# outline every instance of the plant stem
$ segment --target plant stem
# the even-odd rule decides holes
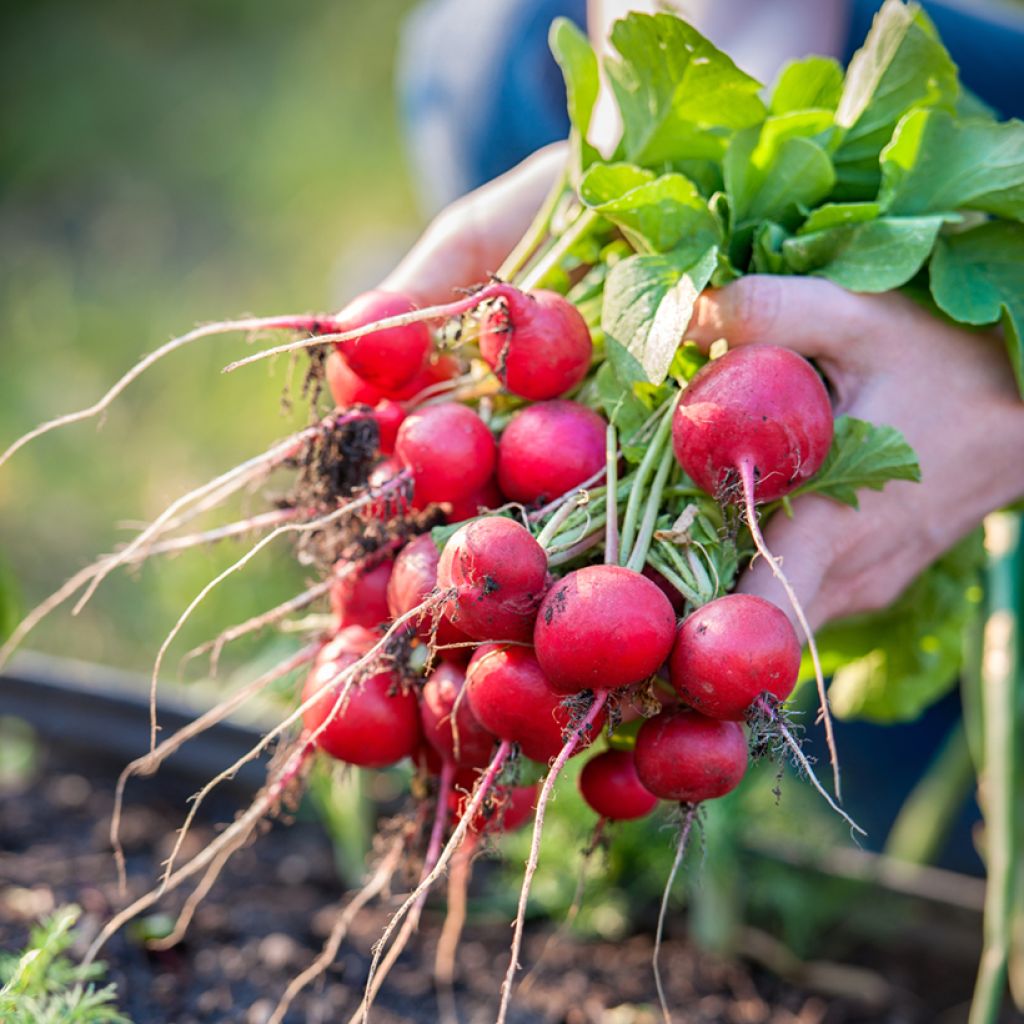
[[[630,552],[634,544],[640,507],[647,482],[668,441],[676,402],[671,401],[662,416],[654,436],[636,472],[627,505],[620,538],[620,561],[623,552]]]
[[[1024,593],[1020,577],[1021,526],[1019,517],[997,513],[986,522],[986,546],[989,552],[989,612],[984,631],[980,696],[984,739],[979,781],[985,824],[985,849],[987,872],[983,947],[968,1024],[996,1024],[1006,985],[1011,937],[1017,855],[1015,825],[1016,790],[1019,785],[1016,772],[1017,687],[1022,675],[1017,617]]]
[[[499,279],[508,281],[514,278],[524,266],[529,258],[539,247],[548,233],[553,214],[565,191],[568,176],[567,167],[558,176],[526,232],[506,258],[495,274]]]
[[[616,499],[618,487],[618,445],[617,432],[614,424],[609,423],[606,432],[606,495],[605,549],[604,560],[606,564],[613,565],[618,563],[619,551],[618,508]]]
[[[646,506],[636,542],[626,566],[636,572],[642,571],[651,542],[659,512],[665,483],[675,463],[675,456],[671,445],[667,445],[661,457],[655,477],[647,497]]]
[[[570,250],[593,226],[599,217],[598,213],[585,208],[570,226],[522,277],[519,286],[524,291],[538,287]]]
[[[692,587],[676,572],[674,567],[669,565],[656,551],[650,550],[647,556],[647,562],[671,583],[690,604],[697,606],[701,605],[700,597]]]

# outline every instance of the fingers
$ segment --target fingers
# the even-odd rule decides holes
[[[790,348],[810,358],[834,356],[863,336],[868,326],[871,311],[863,298],[821,278],[750,275],[719,289],[708,290],[699,297],[685,336],[705,348],[719,338],[724,338],[732,345],[770,343]]]
[[[566,156],[565,145],[560,143],[542,149],[510,171],[451,205],[438,216],[398,266],[380,286],[385,289],[403,292],[423,306],[450,301],[454,290],[483,282],[495,271],[525,232],[563,166]]]

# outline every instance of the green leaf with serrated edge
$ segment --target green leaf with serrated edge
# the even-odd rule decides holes
[[[1011,219],[1024,220],[1024,123],[1016,120],[1000,123],[985,121],[958,122],[948,113],[938,110],[916,110],[902,119],[892,139],[881,153],[882,185],[878,199],[888,214],[915,215],[937,211],[972,209]]]
[[[830,451],[818,473],[794,494],[815,493],[832,498],[855,508],[859,507],[856,490],[864,488],[880,490],[891,480],[920,481],[921,475],[916,455],[901,433],[893,427],[876,425],[848,416],[840,416],[835,420],[834,436]]]
[[[978,609],[982,591],[978,583],[985,555],[979,530],[951,549],[912,583],[896,602],[885,611],[851,618],[826,626],[816,636],[825,674],[833,674],[829,695],[833,711],[841,718],[865,718],[881,722],[913,720],[953,688],[961,664],[963,630]],[[814,678],[808,658],[801,668],[801,679]]]
[[[685,249],[665,254],[637,255],[621,261],[610,271],[606,284],[602,326],[606,335],[625,347],[640,364],[647,380],[656,385],[664,380],[691,316],[696,298],[707,284],[717,264],[717,249],[713,247],[701,254]]]
[[[626,158],[642,164],[653,164],[678,159],[721,158],[729,130],[756,124],[764,117],[765,107],[759,97],[760,83],[737,68],[733,61],[688,24],[669,14],[648,15],[635,13],[613,24],[611,42],[618,55],[607,58],[605,68],[623,120],[622,150]]]
[[[724,159],[724,178],[735,230],[758,221],[770,219],[785,223],[786,218],[796,213],[798,206],[813,206],[828,194],[835,181],[830,158],[821,146],[809,139],[832,121],[827,111],[805,111],[766,120],[762,126],[746,129],[734,136]]]
[[[928,258],[945,217],[886,218],[834,228],[788,239],[783,244],[783,253],[791,272],[825,277],[853,291],[864,292],[883,292],[899,287],[911,279]]]
[[[931,294],[941,310],[958,322],[980,326],[1003,321],[1005,341],[1020,392],[1024,398],[1024,354],[1020,338],[1024,332],[1024,224],[1003,221],[986,223],[964,232],[940,238],[929,266]]]
[[[957,70],[929,21],[916,4],[906,6],[899,0],[887,0],[876,16],[865,43],[852,59],[848,68],[842,96],[835,115],[835,122],[844,132],[834,154],[837,177],[836,199],[874,199],[880,180],[878,155],[890,139],[897,123],[911,109],[924,106],[954,110],[959,96]]]
[[[811,56],[787,63],[782,69],[772,92],[769,106],[772,114],[780,114],[817,108],[832,111],[836,109],[842,93],[844,76],[842,66],[833,58],[821,56]]]
[[[586,36],[568,18],[555,18],[550,28],[548,40],[550,49],[562,72],[566,89],[568,114],[571,126],[570,142],[573,152],[573,165],[582,172],[599,154],[586,142],[593,111],[600,89],[599,62]]]
[[[881,208],[878,202],[852,202],[850,203],[828,203],[809,212],[807,218],[797,231],[798,236],[844,225],[861,223],[876,219],[881,215]]]
[[[685,239],[689,247],[705,248],[719,242],[720,236],[717,222],[694,184],[681,174],[673,173],[656,178],[651,173],[628,163],[592,166],[580,183],[579,194],[585,204],[624,230],[638,248],[658,252],[670,251]]]

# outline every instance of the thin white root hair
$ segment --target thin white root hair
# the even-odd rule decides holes
[[[150,699],[150,747],[155,750],[158,727],[156,711],[156,701],[159,675],[166,652],[194,611],[218,585],[243,568],[262,550],[284,534],[310,532],[321,528],[364,506],[372,500],[370,495],[366,494],[320,517],[300,523],[287,523],[278,527],[262,538],[247,552],[205,585],[180,616],[159,648],[151,674],[149,695]]]
[[[754,466],[748,458],[739,463],[747,522],[757,550],[770,567],[775,577],[783,588],[806,639],[814,668],[816,685],[819,699],[819,718],[823,722],[832,766],[834,786],[837,802],[842,803],[841,776],[840,767],[832,717],[824,680],[824,676],[815,638],[801,603],[778,561],[767,547],[760,527],[754,499]]]
[[[245,764],[254,759],[276,738],[281,735],[303,716],[308,709],[318,702],[323,693],[334,686],[341,685],[330,711],[307,739],[307,743],[314,744],[327,726],[344,708],[352,688],[362,671],[375,660],[392,637],[410,621],[431,606],[429,600],[397,618],[390,628],[370,650],[358,660],[326,681],[281,722],[268,732],[245,754],[203,786],[194,797],[165,867],[162,884],[169,882],[177,855],[199,807],[211,791],[219,784],[233,777]]]
[[[107,559],[73,609],[73,614],[79,613],[108,574],[119,566],[131,561],[134,555],[156,536],[160,535],[185,507],[215,492],[219,492],[226,497],[245,486],[251,479],[294,454],[298,448],[323,428],[319,424],[302,431],[176,499],[156,519],[121,550]]]
[[[245,318],[233,321],[224,321],[203,325],[167,342],[142,359],[116,382],[95,404],[78,411],[60,416],[45,422],[17,439],[0,457],[0,468],[19,450],[31,441],[56,429],[92,418],[104,412],[128,386],[150,367],[164,357],[202,338],[237,331],[255,331],[280,327],[286,318],[273,317],[269,318]]]
[[[214,677],[218,674],[220,658],[225,647],[232,642],[275,623],[295,612],[302,610],[329,592],[333,583],[333,579],[326,579],[315,584],[306,590],[269,610],[225,630],[213,640],[208,641],[186,653],[182,661],[183,665],[209,651],[211,651],[209,673]]]
[[[399,866],[405,845],[404,837],[399,836],[395,840],[371,877],[349,902],[339,915],[320,952],[310,965],[290,982],[266,1024],[282,1024],[289,1008],[300,992],[324,973],[333,961],[353,922],[364,907],[387,887]]]
[[[437,991],[439,1015],[441,1024],[458,1024],[454,987],[456,955],[466,919],[468,891],[476,845],[471,838],[453,857],[447,888],[447,911],[435,952],[435,983]]]
[[[266,786],[250,807],[185,865],[118,913],[102,928],[88,948],[83,958],[83,967],[91,964],[102,947],[123,925],[156,903],[165,893],[173,891],[190,878],[202,871],[216,859],[224,849],[235,843],[239,834],[248,833],[276,804],[286,787],[296,776],[312,752],[308,744],[304,743],[293,754],[276,780]]]
[[[206,544],[214,543],[285,521],[291,517],[292,510],[279,510],[244,521],[198,533],[191,534],[151,544],[144,550],[136,551],[125,565],[136,566],[155,556],[176,553]],[[23,618],[6,642],[0,648],[0,669],[4,666],[28,634],[48,615],[69,599],[97,573],[106,560],[115,556],[104,555],[71,577],[55,592],[38,605]]]
[[[652,957],[652,965],[659,1002],[665,1024],[672,1024],[672,1018],[660,970],[660,954],[671,891],[686,851],[690,834],[697,812],[697,805],[685,805],[683,819],[680,826],[675,855],[663,893],[658,918],[654,949]]]
[[[444,870],[453,855],[461,846],[471,824],[482,806],[485,797],[492,787],[511,751],[512,744],[504,740],[499,746],[488,768],[479,780],[458,824],[441,853],[436,863],[393,915],[380,939],[375,946],[361,1006],[350,1019],[349,1024],[358,1024],[366,1021],[372,1004],[369,995],[387,943],[403,919],[417,903],[422,895],[429,890]]]
[[[221,721],[263,689],[313,660],[322,645],[316,641],[302,649],[291,658],[270,669],[245,685],[229,697],[167,738],[153,750],[131,762],[122,770],[116,785],[109,835],[115,858],[120,890],[123,894],[126,889],[126,868],[123,849],[120,839],[120,825],[127,782],[133,775],[150,775],[156,772],[163,762],[187,742]]]
[[[866,831],[853,820],[838,804],[821,784],[817,778],[808,759],[801,748],[800,743],[792,733],[780,719],[776,717],[773,726],[778,732],[802,772],[814,788],[830,807],[850,828],[852,832],[867,836]]]
[[[435,815],[420,877],[421,883],[436,863],[441,850],[444,829],[448,818],[447,795],[451,787],[456,767],[452,760],[445,759],[439,781]],[[424,890],[406,918],[395,940],[381,964],[374,978],[372,987],[364,997],[372,1003],[397,960],[417,930],[428,893]]]
[[[223,848],[207,869],[199,883],[186,900],[171,932],[163,938],[149,942],[147,946],[155,951],[170,949],[183,939],[198,908],[218,879],[229,860],[251,837],[258,823],[254,822],[238,834],[230,844]]]
[[[536,806],[533,833],[516,915],[509,964],[501,989],[501,998],[496,1024],[504,1024],[510,1004],[514,978],[520,966],[519,959],[529,893],[539,860],[540,846],[546,808],[552,794],[555,783],[565,765],[595,721],[607,702],[608,692],[602,691],[594,696],[590,707],[583,719],[573,729],[571,735],[553,762],[546,776]]]

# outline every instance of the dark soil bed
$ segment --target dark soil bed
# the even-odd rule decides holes
[[[255,844],[238,853],[199,910],[185,941],[169,952],[148,952],[136,929],[127,928],[104,951],[125,1012],[137,1024],[264,1023],[286,985],[318,950],[342,902],[329,841],[315,823],[276,824]],[[683,939],[684,922],[675,921],[662,960],[677,1024],[851,1024],[869,1022],[948,1024],[965,1019],[974,966],[960,951],[946,960],[917,948],[863,951],[861,973],[818,978],[804,991],[749,963],[729,963],[698,953]],[[114,781],[106,767],[46,750],[34,775],[0,794],[0,948],[11,949],[23,943],[31,917],[72,900],[84,907],[84,928],[92,934],[119,905],[113,863],[106,840]],[[562,939],[547,953],[543,969],[527,994],[516,997],[512,1022],[655,1024],[660,1021],[651,971],[652,938],[647,930],[615,943]],[[345,1022],[357,1004],[368,967],[368,951],[392,907],[366,909],[328,974],[292,1007],[288,1022]],[[510,935],[507,921],[470,919],[461,948],[457,996],[463,1024],[493,1021]],[[432,973],[434,943],[442,922],[440,908],[427,913],[419,936],[390,977],[370,1017],[379,1024],[438,1020]],[[183,810],[150,786],[133,792],[124,827],[133,895],[144,891],[168,850]],[[524,963],[532,964],[554,928],[539,924],[528,927]],[[212,839],[214,827],[204,822],[189,840],[191,853]],[[174,914],[182,902],[177,894],[165,900],[159,911]],[[479,870],[476,884],[488,886],[496,875]],[[835,995],[852,987],[861,997]]]

